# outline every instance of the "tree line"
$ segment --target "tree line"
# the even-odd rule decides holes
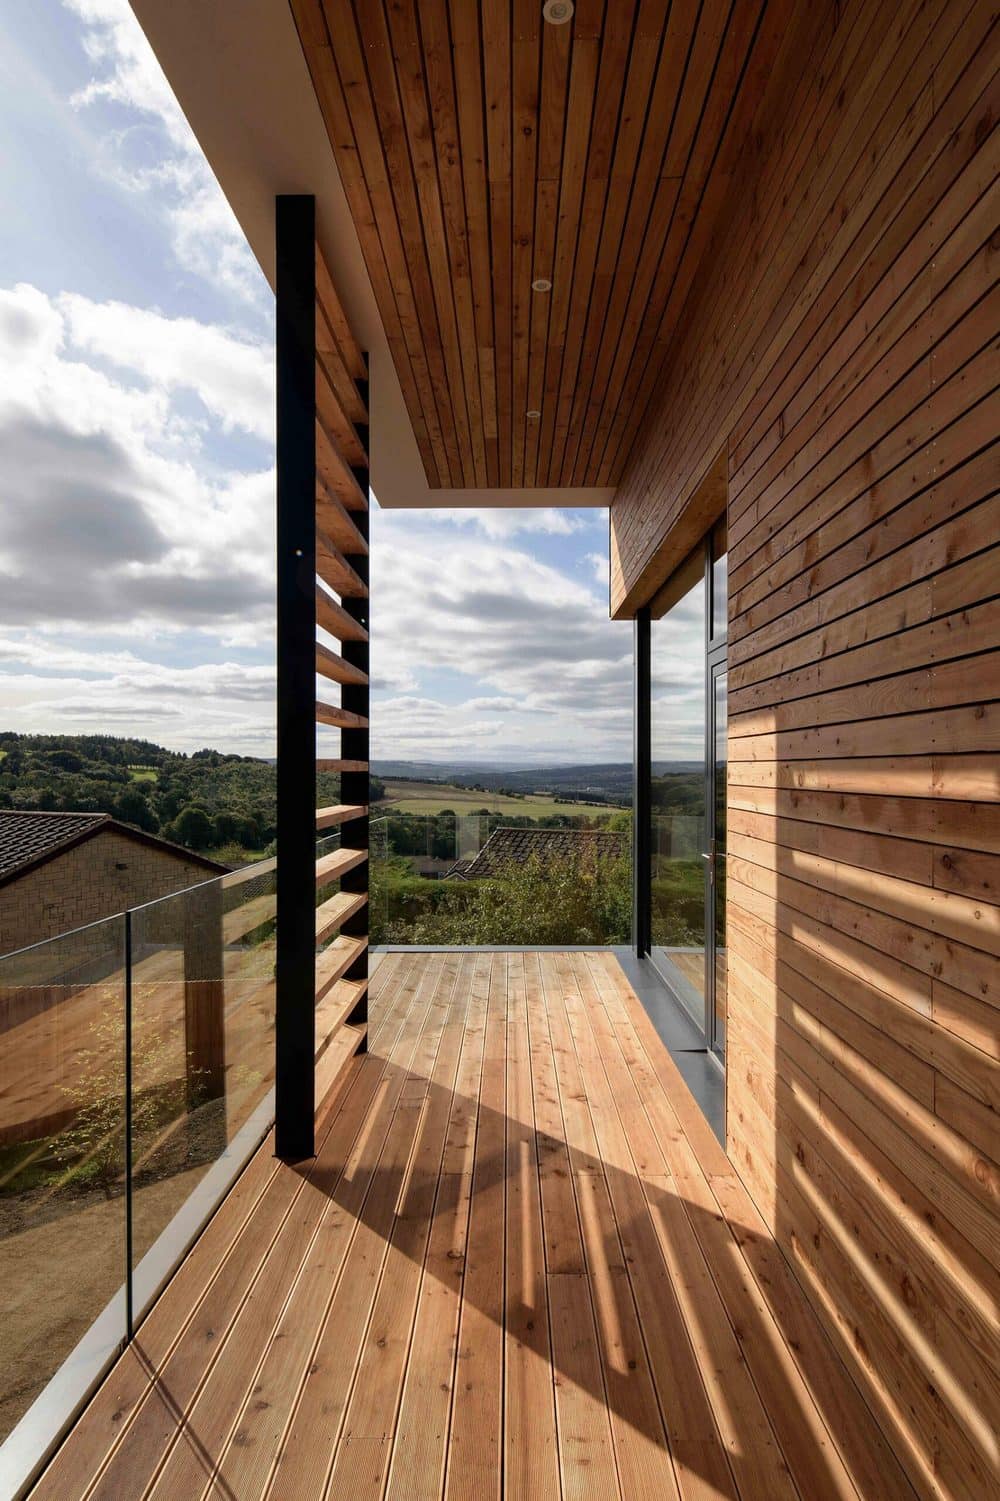
[[[189,754],[175,752],[143,739],[102,735],[27,735],[0,731],[0,808],[68,812],[100,812],[198,851],[225,851],[236,864],[242,855],[266,852],[276,839],[276,769],[273,763],[260,758],[230,754],[207,748]],[[317,789],[321,804],[339,799],[339,777],[321,772]]]

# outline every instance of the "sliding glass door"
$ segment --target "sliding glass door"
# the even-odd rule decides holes
[[[706,940],[703,853],[706,848],[706,787],[704,757],[706,706],[705,649],[708,592],[701,555],[694,555],[670,584],[670,594],[658,600],[659,612],[650,622],[651,849],[650,896],[650,948],[653,961],[691,1013],[700,1019],[704,1010]]]
[[[652,602],[650,628],[649,950],[655,965],[705,1033],[706,1045],[724,1057],[725,1039],[726,954],[725,921],[727,682],[726,673],[726,545],[724,522],[690,557]]]
[[[706,1032],[708,1044],[723,1058],[725,1053],[727,961],[725,899],[726,879],[727,684],[727,674],[723,648],[722,660],[709,667],[709,681],[707,739],[708,760],[707,771],[706,870],[706,1000]]]

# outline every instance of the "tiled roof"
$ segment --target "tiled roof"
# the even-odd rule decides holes
[[[76,813],[0,810],[0,884],[19,878],[21,874],[102,830],[107,829],[217,874],[225,873],[229,867],[199,853],[116,820],[108,813]]]
[[[0,878],[5,878],[20,868],[55,853],[61,846],[73,843],[83,834],[89,833],[100,824],[112,822],[108,813],[72,813],[0,810]]]
[[[562,829],[534,829],[511,827],[502,827],[495,830],[478,855],[460,875],[465,880],[495,875],[504,865],[525,863],[533,858],[545,861],[570,858],[618,858],[627,852],[628,836],[625,832]]]

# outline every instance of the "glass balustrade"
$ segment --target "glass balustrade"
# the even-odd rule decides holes
[[[388,814],[371,819],[371,939],[374,946],[501,946],[629,944],[631,937],[631,817],[616,809],[605,818],[536,821],[489,813]]]
[[[0,1497],[23,1487],[145,1313],[273,1122],[275,861],[267,860],[0,959],[0,1267],[5,1313],[0,1370]]]

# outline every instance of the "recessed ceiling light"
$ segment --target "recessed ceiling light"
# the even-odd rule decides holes
[[[541,414],[539,410],[527,410],[526,415],[528,420],[536,420],[540,418]]]
[[[532,281],[532,290],[536,292],[547,292],[551,290],[552,284],[551,280],[543,277],[539,277]]]
[[[544,21],[554,25],[560,25],[566,23],[572,18],[574,11],[574,5],[571,0],[545,0],[542,10]]]

